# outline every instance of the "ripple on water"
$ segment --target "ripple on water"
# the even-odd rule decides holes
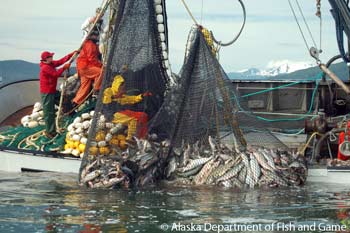
[[[266,223],[266,224],[275,222],[277,220],[269,219],[253,218],[245,217],[241,218],[237,217],[234,218],[230,217],[221,217],[222,222],[228,224],[241,224],[258,223]]]
[[[315,221],[319,222],[338,223],[337,214],[341,211],[350,213],[350,203],[349,186],[339,185],[308,184],[304,187],[266,190],[252,190],[236,191],[202,187],[201,188],[161,186],[139,191],[107,190],[90,190],[80,188],[77,184],[76,175],[70,175],[46,173],[24,174],[0,173],[0,232],[47,232],[51,229],[51,232],[77,232],[93,228],[103,232],[161,232],[159,227],[162,223],[185,222],[191,222],[202,223],[206,222],[231,224],[238,223],[244,224],[255,223],[269,224],[276,221],[293,222],[301,224],[308,224]]]
[[[198,217],[199,215],[199,214],[196,210],[190,209],[186,210],[176,210],[175,212],[182,216],[189,217]]]

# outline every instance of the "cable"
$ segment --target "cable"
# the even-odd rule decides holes
[[[308,51],[309,51],[309,47],[310,48],[305,37],[301,27],[298,20],[295,12],[290,0],[288,0],[290,7],[294,16],[296,22],[299,28],[299,30],[303,38],[303,39]]]
[[[297,121],[305,119],[308,116],[304,116],[297,118],[291,118],[273,119],[268,119],[263,117],[257,116],[248,111],[244,110],[241,106],[239,102],[239,97],[238,99],[234,92],[232,92],[233,96],[233,98],[235,101],[237,105],[240,110],[245,112],[246,114],[254,117],[260,120],[266,121],[269,122],[274,122],[293,121]],[[313,91],[311,101],[310,101],[311,103],[309,109],[306,114],[310,114],[312,111],[312,109],[314,104],[315,96],[317,92],[319,84],[319,80],[321,79],[322,73],[321,73],[315,78],[314,78],[316,82],[316,85]]]
[[[275,87],[266,89],[260,91],[247,94],[239,97],[240,98],[244,98],[252,96],[259,94],[261,94],[275,90],[281,89],[282,88],[291,86],[296,85],[302,83],[302,81],[296,81],[291,83],[290,83]],[[323,73],[320,73],[318,76],[303,80],[304,81],[306,81],[310,80],[315,81],[320,79],[320,75],[323,75]]]
[[[198,23],[191,12],[185,1],[186,0],[181,0],[185,8],[192,19],[196,25],[200,25]]]
[[[322,52],[322,30],[323,26],[322,15],[320,15],[319,19],[320,17],[320,36],[319,34],[320,38],[319,51]]]
[[[314,132],[309,138],[305,145],[297,152],[300,154],[304,154],[305,151],[309,145],[312,139],[316,136],[320,136],[322,137],[323,135],[317,132]]]
[[[243,13],[243,22],[240,29],[238,33],[234,38],[234,39],[227,43],[224,43],[220,41],[216,40],[216,39],[212,31],[211,32],[212,37],[215,43],[220,44],[222,46],[229,46],[233,44],[240,36],[245,26],[246,20],[246,12],[244,2],[243,4],[242,0],[238,0],[239,4],[240,3]]]
[[[315,47],[316,49],[317,47],[317,46],[312,34],[309,26],[306,20],[302,10],[298,1],[299,0],[295,0],[301,15],[303,19],[305,25],[307,29],[312,40]]]

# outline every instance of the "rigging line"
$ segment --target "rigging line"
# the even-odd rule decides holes
[[[307,22],[305,17],[301,8],[298,0],[295,0],[301,15],[303,19],[305,25],[312,40],[315,48],[317,48],[317,46],[311,31],[309,26]]]
[[[316,5],[317,9],[316,16],[319,17],[320,23],[319,40],[320,38],[319,50],[321,54],[322,50],[322,35],[323,21],[321,9],[321,0],[318,0]]]
[[[290,0],[288,0],[289,5],[294,16],[296,22],[298,26],[300,32],[303,38],[305,44],[307,48],[307,51],[309,51],[309,47],[310,48],[307,42],[303,32],[300,25],[295,12]]]
[[[201,7],[201,15],[200,22],[202,26],[203,13],[203,10],[204,0],[202,0]]]
[[[319,34],[320,38],[320,42],[319,47],[320,53],[322,50],[322,30],[323,26],[322,15],[320,15],[320,36]]]
[[[194,22],[196,25],[200,25],[198,23],[191,12],[186,3],[185,0],[181,0],[185,8]]]

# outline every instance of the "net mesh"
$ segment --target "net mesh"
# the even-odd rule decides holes
[[[45,136],[45,125],[39,125],[33,128],[22,126],[10,127],[0,132],[0,149],[26,150],[35,154],[39,152],[48,152],[50,155],[54,152],[62,153],[64,150],[65,143],[68,131],[66,131],[56,135],[54,138],[50,139]],[[67,128],[68,125],[72,124],[75,118],[94,109],[95,105],[95,101],[87,101],[79,110],[79,111],[69,116],[62,117],[60,124],[62,128]],[[67,154],[60,154],[60,156],[65,156],[69,157],[73,155]],[[70,87],[74,88],[74,85]]]
[[[192,144],[198,142],[201,144],[208,144],[208,137],[211,136],[221,143],[234,145],[238,149],[242,149],[246,144],[246,139],[251,145],[258,138],[264,139],[263,145],[270,147],[284,147],[283,143],[265,129],[273,124],[266,122],[259,122],[256,117],[245,113],[239,110],[248,110],[248,103],[247,99],[237,99],[238,95],[231,82],[216,58],[211,47],[209,47],[206,39],[203,35],[202,30],[196,30],[191,32],[192,36],[189,36],[189,44],[187,48],[185,60],[178,80],[178,85],[171,90],[167,96],[162,107],[153,120],[150,127],[151,132],[156,134],[163,139],[170,139],[172,146],[179,147],[187,143]],[[251,128],[264,130],[261,132],[255,132],[245,139],[244,134],[249,132]],[[246,129],[244,132],[240,129]]]
[[[86,149],[84,155],[81,168],[81,172],[86,165],[92,163],[100,156],[113,156],[120,155],[119,151],[124,151],[127,147],[127,142],[131,140],[133,136],[143,138],[147,136],[147,131],[148,120],[153,118],[159,109],[163,102],[164,95],[168,82],[168,78],[161,57],[162,51],[155,11],[154,1],[150,0],[145,1],[131,0],[119,0],[117,16],[113,26],[113,33],[110,42],[102,84],[98,99]],[[165,11],[162,16],[166,16]]]

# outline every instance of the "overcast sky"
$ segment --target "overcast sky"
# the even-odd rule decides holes
[[[96,7],[101,4],[102,0],[64,0],[58,1],[36,0],[1,0],[0,17],[0,60],[20,59],[32,62],[39,62],[40,51],[47,50],[55,52],[57,58],[79,47],[82,35],[80,28],[83,21],[94,13]],[[229,47],[222,48],[220,54],[220,61],[227,72],[240,70],[253,67],[264,69],[272,61],[288,60],[298,62],[315,62],[309,55],[291,11],[287,0],[244,0],[247,13],[247,19],[246,26],[241,36],[236,43]],[[214,32],[217,38],[225,42],[231,40],[238,31],[242,21],[242,12],[238,1],[232,0],[186,0],[197,21]],[[185,10],[180,0],[167,0],[168,21],[169,27],[170,61],[175,72],[177,72],[182,64],[187,36],[193,22]],[[322,31],[322,48],[324,52],[320,58],[325,62],[331,57],[339,53],[337,49],[335,33],[334,22],[329,12],[330,7],[328,1],[322,1],[323,24]],[[316,0],[301,0],[299,2],[317,44],[319,47],[320,35],[319,19],[315,16],[316,8]],[[312,40],[304,29],[308,43],[312,46]],[[291,0],[294,4],[296,0]]]

